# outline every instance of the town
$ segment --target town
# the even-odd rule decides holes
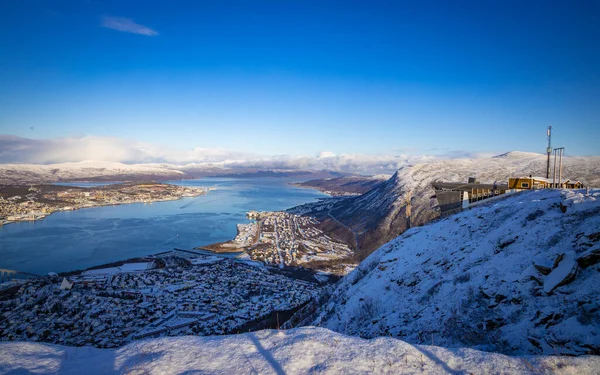
[[[319,289],[319,284],[287,277],[270,271],[262,265],[254,262],[201,254],[190,251],[175,250],[168,252],[62,276],[54,274],[29,280],[16,280],[4,284],[0,294],[0,340],[5,341],[26,340],[78,346],[89,345],[104,348],[118,347],[130,341],[147,337],[189,335],[217,335],[237,332],[243,327],[248,330],[253,322],[259,321],[273,313],[299,308],[309,301]]]
[[[149,182],[151,183],[130,183],[114,184],[90,188],[53,185],[15,186],[0,186],[0,225],[18,221],[40,220],[56,211],[65,211],[97,206],[133,203],[146,203],[169,200],[175,200],[184,197],[191,197],[205,194],[207,190],[202,188],[185,187],[168,184]]]
[[[286,212],[265,212],[249,211],[246,216],[257,221],[247,224],[239,224],[237,237],[230,242],[201,247],[216,252],[245,251],[253,259],[271,265],[277,265],[282,268],[286,266],[303,266],[310,262],[338,259],[345,259],[351,256],[352,250],[347,244],[326,234],[318,227],[319,223],[314,217],[296,215]]]

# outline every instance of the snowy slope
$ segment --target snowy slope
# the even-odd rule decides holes
[[[472,209],[425,226],[411,229],[373,253],[356,269],[341,281],[319,310],[299,324],[322,326],[340,332],[369,338],[392,335],[414,344],[434,344],[446,347],[465,346],[499,352],[525,354],[569,354],[600,353],[600,190],[593,190],[589,196],[571,191],[543,190],[520,193]],[[566,209],[566,214],[561,211],[561,203]]]
[[[431,198],[434,194],[431,184],[435,180],[459,182],[466,182],[469,177],[476,177],[483,182],[507,182],[510,176],[545,175],[546,156],[541,154],[518,152],[512,152],[489,158],[440,160],[401,167],[394,176],[374,189],[360,196],[344,200],[334,205],[327,211],[314,212],[315,216],[326,217],[329,213],[344,224],[352,228],[359,238],[363,252],[367,255],[372,251],[402,233],[407,227],[405,212],[406,203],[410,196],[412,211],[411,225],[421,225],[439,216],[436,200]],[[564,157],[563,162],[563,177],[582,181],[585,185],[600,187],[600,157]],[[303,212],[309,211],[303,207]]]
[[[154,180],[179,179],[183,178],[187,179],[211,176],[246,177],[293,177],[301,179],[329,177],[341,175],[336,172],[273,168],[266,166],[262,169],[254,167],[239,166],[234,162],[226,162],[182,165],[165,163],[126,164],[117,162],[93,161],[76,162],[44,165],[38,164],[0,164],[0,184],[11,184],[46,183],[60,181],[89,180],[115,181],[152,179]]]
[[[184,177],[184,173],[167,164],[126,164],[115,162],[93,161],[81,161],[83,162],[66,163],[45,165],[31,164],[4,164],[0,165],[0,183],[5,184],[39,183],[46,182],[67,181],[81,179],[117,179],[121,178],[130,179],[166,179],[170,178],[175,179]]]
[[[411,345],[393,338],[381,338],[369,340],[346,336],[320,328],[308,327],[286,331],[267,330],[237,335],[213,337],[198,337],[190,336],[139,341],[118,349],[77,348],[35,343],[0,343],[0,374],[62,374],[66,375],[126,373],[141,374],[299,374],[317,373],[338,374],[532,374],[546,373],[577,374],[595,374],[600,366],[600,356],[576,357],[513,357],[467,349],[445,349],[440,347]]]

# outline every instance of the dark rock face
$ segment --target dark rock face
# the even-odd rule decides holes
[[[600,248],[595,248],[597,249],[591,249],[586,252],[577,258],[577,261],[580,266],[584,268],[600,263]]]
[[[418,184],[418,190],[414,190],[414,186],[408,186],[407,181],[403,181],[397,172],[391,179],[378,185],[370,191],[360,196],[346,199],[334,205],[324,217],[338,221],[349,227],[356,234],[359,244],[356,257],[359,261],[365,258],[373,251],[405,231],[411,226],[419,226],[439,217],[439,210],[431,207],[436,205],[432,199],[429,183]],[[406,209],[409,199],[411,204],[410,210]],[[410,215],[410,219],[406,216]]]
[[[549,275],[552,271],[552,269],[550,268],[539,265],[535,265],[535,267],[541,274],[545,276]]]

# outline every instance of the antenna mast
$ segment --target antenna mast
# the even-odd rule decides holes
[[[550,157],[553,150],[551,146],[551,134],[552,126],[548,126],[547,133],[547,137],[548,141],[547,148],[546,153],[547,151],[547,169],[546,178],[549,178],[550,166]]]

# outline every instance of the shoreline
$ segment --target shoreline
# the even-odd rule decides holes
[[[234,238],[226,241],[205,245],[198,246],[193,248],[195,250],[202,250],[211,252],[219,254],[220,253],[226,254],[231,253],[237,253],[237,252],[249,255],[251,255],[247,253],[247,248],[253,246],[245,242],[243,243],[236,244],[236,239],[241,235],[240,227],[248,224],[236,223],[236,234]],[[255,240],[254,245],[257,241]]]
[[[330,196],[328,197],[323,197],[322,199],[342,197],[353,197],[362,195],[361,193],[343,192],[328,190],[324,188],[317,186],[302,185],[304,184],[303,183],[295,182],[288,183],[295,187],[306,189],[311,189],[316,190],[324,194],[326,194]]]
[[[31,222],[40,221],[58,212],[77,211],[83,209],[110,206],[114,206],[144,203],[142,204],[182,200],[185,198],[192,198],[208,194],[209,191],[215,189],[203,188],[193,188],[199,190],[197,193],[182,195],[178,197],[168,197],[146,200],[134,200],[126,202],[104,203],[92,204],[88,204],[77,207],[78,206],[66,206],[69,208],[58,208],[50,212],[31,214],[31,217],[28,217],[10,220],[6,218],[0,220],[0,229],[5,225],[22,222]]]
[[[229,243],[229,242],[225,241],[227,242],[223,242],[212,244],[194,247],[193,250],[199,250],[211,252],[217,254],[222,254],[241,253],[245,253],[245,251],[243,247],[233,248],[232,246],[231,250],[230,250],[219,248],[216,247],[219,246]]]
[[[155,261],[159,256],[173,252],[179,252],[190,253],[202,257],[219,256],[219,254],[209,250],[203,249],[197,249],[213,253],[214,255],[205,254],[191,250],[176,248],[142,256],[109,262],[81,269],[59,272],[55,273],[59,277],[66,278],[75,276],[79,276],[88,271],[99,270],[118,267],[125,264],[142,263],[146,263],[150,261]],[[264,268],[270,272],[288,277],[294,279],[327,284],[339,280],[339,275],[329,274],[328,278],[325,282],[318,280],[311,280],[312,277],[320,272],[300,266],[286,266],[282,269],[276,266],[266,264],[257,262],[262,264]],[[241,259],[237,257],[232,257],[222,256],[221,258],[244,263],[248,259]],[[39,277],[45,277],[49,274],[35,276]],[[151,268],[154,269],[159,269],[163,267]],[[149,268],[143,271],[152,270]]]
[[[61,211],[73,211],[88,208],[123,205],[130,204],[149,203],[173,201],[181,200],[185,198],[191,198],[208,194],[212,190],[217,190],[213,187],[198,187],[194,194],[186,193],[188,194],[175,197],[167,197],[151,200],[135,200],[124,202],[91,204],[82,206],[72,206],[68,210],[60,209],[41,215],[36,215],[34,219],[29,218],[20,220],[0,220],[0,230],[3,225],[19,222],[34,222],[39,220],[43,220],[48,216]],[[198,251],[200,255],[210,255],[221,256],[234,259],[241,257],[250,260],[249,254],[246,249],[255,244],[255,241],[251,243],[242,243],[236,244],[232,241],[240,234],[240,223],[238,223],[236,236],[231,239],[226,241],[192,247],[187,251],[194,252]],[[68,275],[77,274],[89,269],[101,268],[107,267],[112,264],[119,264],[138,261],[146,257],[155,255],[172,250],[167,250],[155,254],[143,255],[136,257],[123,260],[115,260],[104,264],[96,265],[81,269],[68,270],[57,272],[60,275]],[[299,266],[284,265],[286,268],[293,269]],[[329,199],[332,197],[319,197],[318,200]],[[257,261],[263,265],[269,267],[268,263]],[[304,187],[308,189],[318,190],[311,187]],[[178,187],[173,184],[165,184],[172,186]],[[173,250],[183,250],[175,248]]]

